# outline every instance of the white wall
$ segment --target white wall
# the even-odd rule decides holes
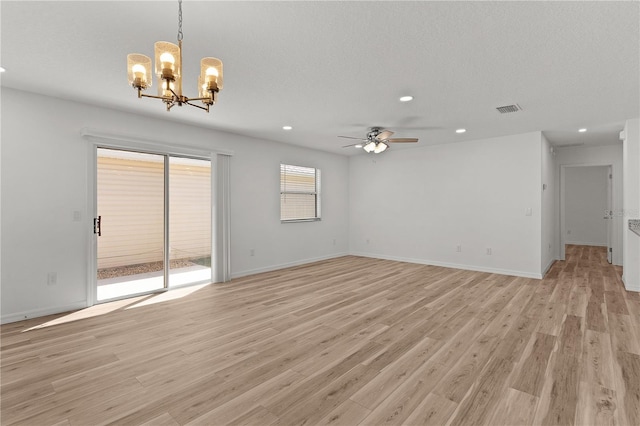
[[[391,148],[384,156],[363,155],[350,157],[350,247],[353,254],[533,277],[541,277],[541,132],[395,151]],[[486,248],[492,248],[492,255],[486,255]],[[531,216],[524,215],[529,207],[532,212]],[[462,251],[456,252],[459,244]]]
[[[622,243],[623,229],[622,212],[623,208],[622,201],[623,166],[622,143],[616,145],[598,146],[583,146],[563,148],[560,147],[556,148],[556,161],[558,168],[557,188],[559,188],[560,197],[562,197],[562,189],[560,186],[560,178],[568,168],[575,166],[601,166],[612,165],[612,182],[613,190],[612,199],[613,209],[613,233],[612,237],[613,261],[614,265],[622,265],[623,261],[623,248]],[[559,246],[559,253],[563,256],[564,250]],[[561,206],[558,204],[558,217],[560,217],[560,212]],[[564,241],[563,235],[560,242]],[[561,204],[565,201],[561,198]],[[566,234],[562,228],[563,234]]]
[[[39,96],[2,87],[1,225],[2,229],[1,254],[1,314],[3,322],[83,307],[87,303],[88,247],[92,237],[92,212],[87,210],[90,143],[79,136],[83,127],[195,147],[235,151],[231,161],[231,267],[232,277],[340,255],[348,253],[348,159],[343,156],[220,132],[63,100]],[[322,171],[322,222],[280,224],[279,217],[279,162],[319,167]],[[47,286],[47,272],[57,272],[57,285]],[[81,223],[72,221],[75,209],[83,214]],[[255,256],[249,256],[251,249],[255,250]],[[163,106],[149,104],[150,108]]]
[[[556,171],[555,150],[544,135],[541,135],[542,144],[541,149],[542,187],[542,209],[541,219],[542,223],[541,258],[541,270],[543,274],[547,271],[558,257],[557,244],[558,223],[557,212],[557,206]]]
[[[600,246],[607,246],[607,219],[604,219],[607,211],[608,187],[608,177],[609,171],[607,166],[592,166],[588,167],[565,167],[565,186],[564,190],[565,204],[565,243],[570,244]]]
[[[626,137],[623,143],[624,159],[624,204],[623,215],[623,234],[624,256],[623,279],[626,289],[632,291],[640,291],[640,237],[629,230],[628,225],[628,219],[640,219],[640,118],[626,121],[625,129]]]

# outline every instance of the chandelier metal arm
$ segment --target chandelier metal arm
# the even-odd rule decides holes
[[[138,97],[140,98],[147,97],[145,98],[163,99],[167,99],[161,96],[150,95],[142,93],[142,91],[139,87],[138,89]]]
[[[185,104],[189,105],[209,112],[209,104],[205,107],[198,105],[190,103],[196,101],[206,101],[211,100],[211,97],[188,98],[184,96],[180,97],[172,90],[171,91],[175,97],[170,99],[165,97],[160,96],[150,95],[142,93],[141,89],[138,89],[138,97],[141,98],[145,97],[148,98],[159,99],[167,101],[168,107],[169,110],[173,105],[178,104],[178,105]]]
[[[198,100],[196,99],[189,99],[184,102],[184,103],[190,106],[192,106],[206,111],[209,112],[209,104],[206,104],[206,107],[190,103],[190,101],[194,100]]]

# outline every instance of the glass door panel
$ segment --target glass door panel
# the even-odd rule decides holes
[[[211,254],[212,250],[211,241],[211,160],[206,160],[170,156],[169,161],[169,287],[211,281]]]
[[[99,235],[97,239],[97,301],[120,298],[131,295],[150,292],[165,288],[164,240],[165,200],[165,156],[112,149],[97,148],[97,204],[99,219]]]

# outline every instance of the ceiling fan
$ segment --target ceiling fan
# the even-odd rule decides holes
[[[362,138],[346,136],[337,136],[341,138],[354,139],[360,140],[361,142],[354,144],[344,146],[344,148],[354,146],[358,148],[363,148],[368,153],[372,152],[376,154],[383,152],[388,148],[390,143],[414,143],[418,142],[418,138],[390,138],[395,133],[381,127],[371,127],[369,132],[366,134],[366,138]]]

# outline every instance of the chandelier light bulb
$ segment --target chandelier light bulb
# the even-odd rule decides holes
[[[174,70],[175,70],[175,59],[173,55],[167,52],[165,52],[161,54],[160,59],[162,66],[162,75],[164,76],[168,75],[172,75]]]
[[[146,71],[145,67],[141,64],[135,64],[132,68],[135,77],[143,79],[146,78]]]
[[[175,58],[170,53],[166,52],[165,52],[161,54],[160,59],[163,64],[166,63],[170,63],[171,65],[175,64]]]
[[[209,67],[208,69],[207,67],[205,74],[208,83],[209,82],[216,82],[217,84],[217,79],[219,74],[217,69],[213,67]]]

